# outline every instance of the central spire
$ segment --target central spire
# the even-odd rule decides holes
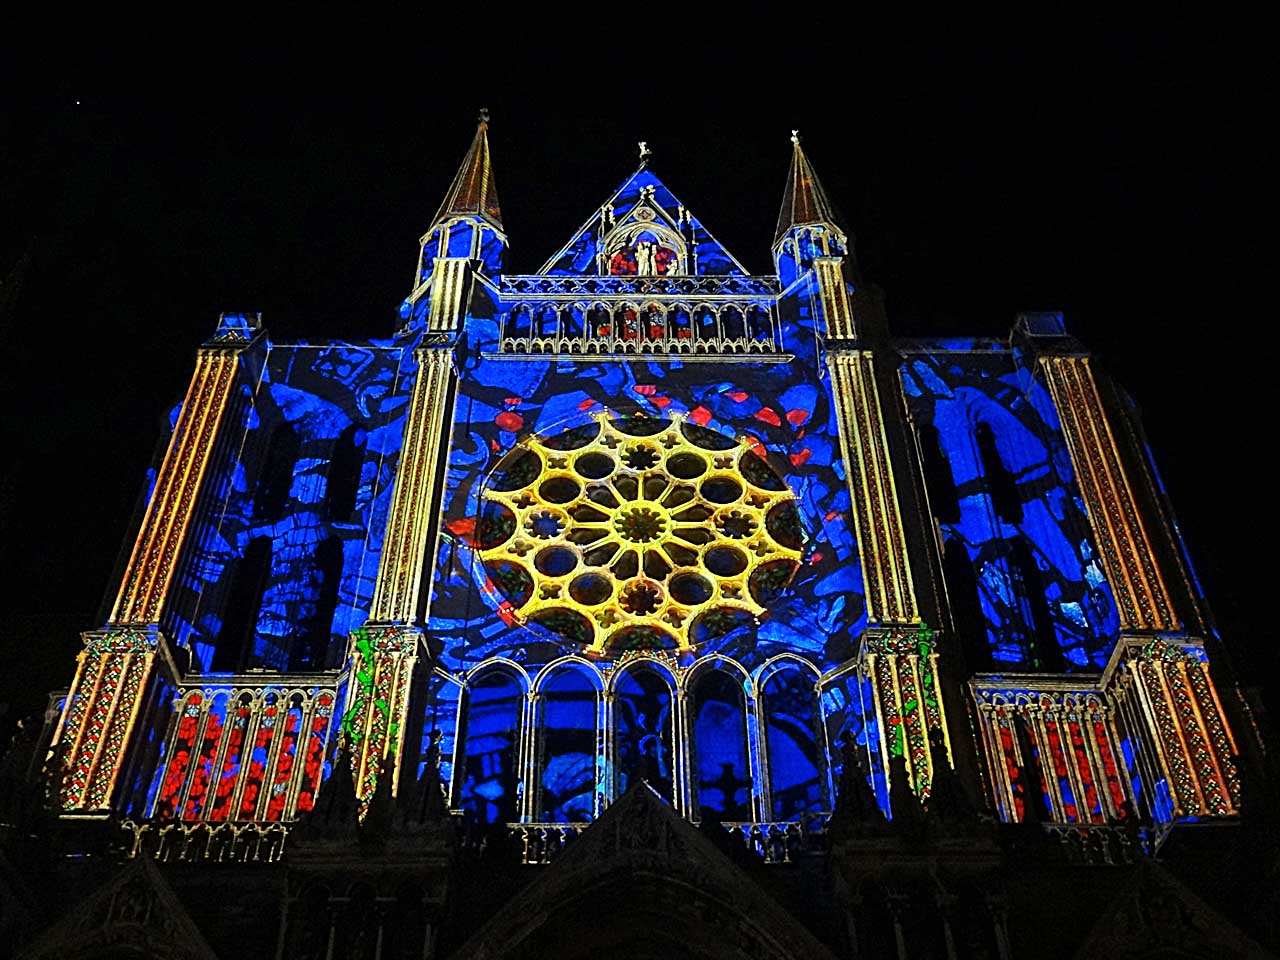
[[[501,213],[491,163],[487,136],[489,115],[487,109],[482,109],[473,141],[443,202],[432,222],[433,226],[448,218],[472,216],[482,218],[499,230],[503,229]]]
[[[813,224],[825,224],[839,226],[839,221],[818,179],[801,146],[799,132],[792,129],[791,136],[793,154],[774,240],[775,246],[791,228]]]

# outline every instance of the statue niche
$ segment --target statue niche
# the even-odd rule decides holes
[[[641,222],[629,224],[617,230],[606,242],[606,258],[609,274],[617,276],[673,276],[685,272],[682,268],[685,258],[684,242],[677,234],[657,224]]]

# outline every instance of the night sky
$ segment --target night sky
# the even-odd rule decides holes
[[[678,44],[643,56],[631,46],[489,58],[500,67],[480,80],[474,46],[443,56],[424,48],[402,66],[366,71],[350,61],[320,71],[297,51],[114,62],[72,56],[48,82],[5,83],[0,99],[0,317],[6,362],[2,411],[6,435],[0,506],[6,605],[0,699],[11,717],[41,708],[46,691],[70,682],[79,631],[93,627],[167,411],[184,393],[197,348],[224,310],[258,311],[277,340],[389,336],[416,266],[417,244],[468,146],[479,106],[492,111],[490,142],[514,272],[535,272],[636,166],[638,139],[653,149],[652,168],[751,271],[766,272],[794,129],[853,234],[864,276],[886,289],[892,331],[899,336],[967,334],[1005,337],[1019,310],[1063,309],[1070,330],[1098,354],[1134,395],[1222,632],[1239,646],[1247,678],[1280,665],[1262,616],[1274,538],[1270,389],[1277,349],[1247,291],[1262,268],[1261,229],[1245,225],[1262,204],[1256,80],[1229,36],[1200,25],[1156,33],[1054,32],[1006,44],[945,38],[892,43],[820,18],[778,38],[816,46],[782,57],[734,44],[706,53]]]

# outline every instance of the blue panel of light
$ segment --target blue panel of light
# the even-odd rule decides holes
[[[766,682],[762,691],[770,778],[771,818],[776,821],[798,820],[805,814],[828,809],[824,795],[823,759],[817,743],[817,697],[812,676],[796,667],[780,669]]]
[[[647,780],[654,789],[669,800],[672,795],[673,759],[671,721],[671,690],[667,682],[654,670],[642,667],[627,669],[616,682],[614,705],[615,755],[617,792],[620,796],[639,779]]]
[[[540,776],[541,808],[539,819],[550,822],[585,822],[593,819],[597,779],[597,691],[589,677],[579,668],[566,666],[553,675],[541,689],[542,717],[541,732],[543,748]]]
[[[517,745],[522,696],[521,688],[516,680],[503,672],[494,669],[472,684],[467,701],[461,791],[461,806],[475,822],[487,824],[515,821],[518,815]]]
[[[749,765],[744,699],[741,684],[724,671],[712,670],[702,676],[694,686],[692,706],[694,727],[693,750],[696,763],[698,809],[713,811],[723,820],[736,821],[751,820],[751,779]]]

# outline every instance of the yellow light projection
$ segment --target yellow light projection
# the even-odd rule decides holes
[[[588,654],[640,649],[690,649],[759,618],[790,581],[799,563],[802,533],[793,493],[768,465],[756,440],[730,438],[674,417],[670,420],[641,418],[613,419],[601,414],[596,423],[554,437],[525,439],[492,476],[476,535],[480,556],[511,620],[535,625],[582,644]]]

